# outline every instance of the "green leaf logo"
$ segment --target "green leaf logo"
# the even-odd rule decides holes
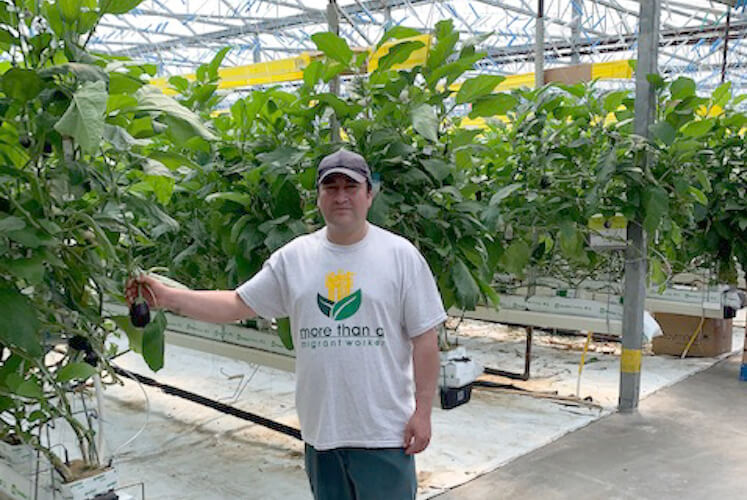
[[[348,318],[355,314],[361,305],[362,297],[361,289],[360,289],[334,304],[331,313],[331,317],[336,320],[340,321]]]
[[[340,321],[349,318],[357,312],[362,302],[362,293],[360,289],[337,302],[332,301],[324,297],[320,294],[317,294],[317,303],[321,312],[326,316],[332,318],[337,321]]]
[[[329,300],[322,296],[323,295],[317,294],[317,302],[319,307],[321,311],[325,316],[329,317],[333,306],[334,306],[334,302]]]

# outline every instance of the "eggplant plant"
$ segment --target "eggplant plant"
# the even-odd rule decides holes
[[[107,339],[123,330],[128,334],[131,348],[141,353],[154,371],[163,365],[164,316],[160,312],[144,330],[131,326],[128,317],[109,317],[102,311],[105,297],[121,297],[125,279],[135,270],[134,249],[149,243],[151,230],[178,231],[179,225],[164,211],[174,191],[174,170],[193,167],[191,163],[176,166],[169,152],[151,148],[155,136],[162,146],[186,139],[208,144],[214,137],[196,115],[145,82],[156,71],[154,66],[90,54],[84,46],[103,15],[123,13],[140,3],[136,0],[71,0],[63,2],[17,0],[0,3],[0,47],[6,60],[0,69],[0,318],[0,439],[30,444],[46,457],[66,482],[73,479],[69,465],[52,451],[41,430],[63,420],[77,438],[78,452],[87,467],[106,465],[95,444],[95,428],[75,415],[76,400],[92,378],[102,376],[107,382],[116,379],[108,360],[117,350]]]

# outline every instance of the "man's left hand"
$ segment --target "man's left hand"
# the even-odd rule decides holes
[[[406,455],[412,455],[422,452],[429,444],[431,436],[431,427],[430,414],[425,414],[416,410],[406,425],[404,436],[404,445]]]

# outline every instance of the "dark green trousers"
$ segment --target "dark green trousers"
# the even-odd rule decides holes
[[[340,448],[331,450],[319,451],[306,443],[305,450],[305,465],[314,498],[320,500],[414,500],[417,492],[417,483],[414,456],[405,454],[403,448],[386,448],[380,449],[358,448]]]

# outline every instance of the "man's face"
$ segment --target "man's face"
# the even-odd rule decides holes
[[[340,172],[327,176],[320,185],[317,203],[327,225],[338,231],[356,231],[365,221],[373,199],[372,193],[368,190],[366,183],[359,183]]]

